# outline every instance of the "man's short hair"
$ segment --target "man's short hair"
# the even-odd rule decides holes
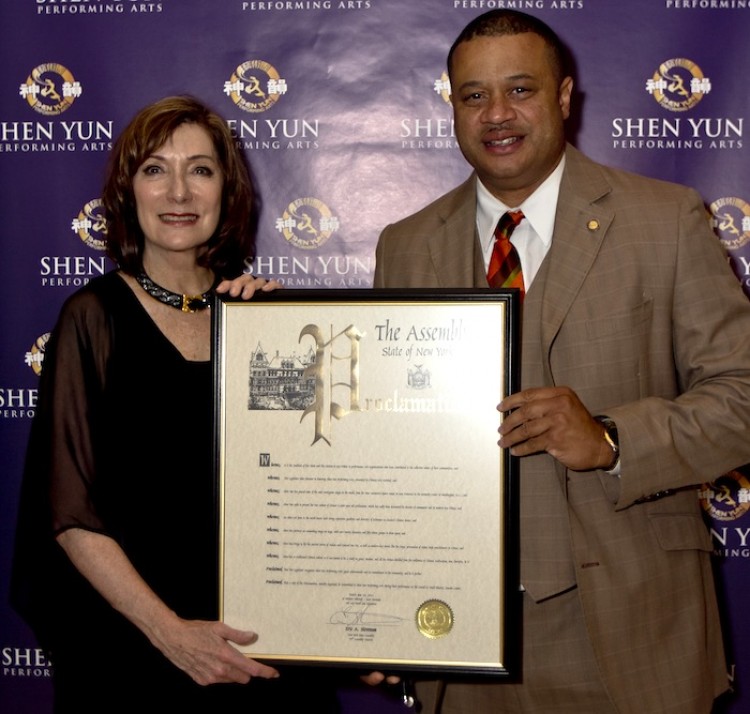
[[[541,37],[545,42],[549,50],[551,66],[558,86],[569,73],[567,65],[565,48],[557,34],[546,24],[534,16],[511,10],[500,9],[487,12],[472,20],[461,32],[450,49],[447,60],[448,73],[450,78],[452,71],[452,64],[454,52],[459,45],[478,37],[489,37],[515,35],[526,33],[532,33]]]

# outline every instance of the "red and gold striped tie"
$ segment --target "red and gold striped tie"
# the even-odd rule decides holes
[[[510,237],[514,229],[525,218],[521,210],[507,212],[501,217],[495,230],[495,241],[487,275],[487,279],[490,287],[499,288],[507,288],[512,287],[519,288],[523,295],[524,289],[523,276],[519,257],[517,251],[510,241]]]

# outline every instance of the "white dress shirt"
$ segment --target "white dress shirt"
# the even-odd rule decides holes
[[[485,263],[485,269],[488,268],[494,244],[494,231],[501,216],[508,210],[522,210],[525,218],[515,229],[510,240],[518,252],[522,267],[525,289],[528,290],[551,244],[560,185],[565,163],[564,155],[559,164],[545,181],[519,206],[507,206],[493,196],[481,182],[477,179],[477,227]]]

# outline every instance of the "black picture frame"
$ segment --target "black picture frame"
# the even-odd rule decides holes
[[[241,649],[247,656],[273,664],[325,665],[402,673],[426,671],[452,675],[511,678],[519,674],[520,620],[517,460],[498,446],[499,400],[518,389],[520,297],[517,290],[281,290],[258,294],[248,301],[219,296],[213,304],[214,430],[219,561],[220,618],[235,628],[259,631],[259,642]],[[396,390],[411,390],[401,403]],[[401,514],[383,518],[377,512]]]

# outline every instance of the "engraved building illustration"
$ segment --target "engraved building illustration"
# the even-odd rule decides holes
[[[259,343],[252,354],[249,366],[249,393],[248,410],[304,410],[314,402],[314,376],[305,377],[305,370],[315,362],[315,354],[311,347],[305,355],[300,356],[293,354],[283,357],[277,350],[271,358]]]

